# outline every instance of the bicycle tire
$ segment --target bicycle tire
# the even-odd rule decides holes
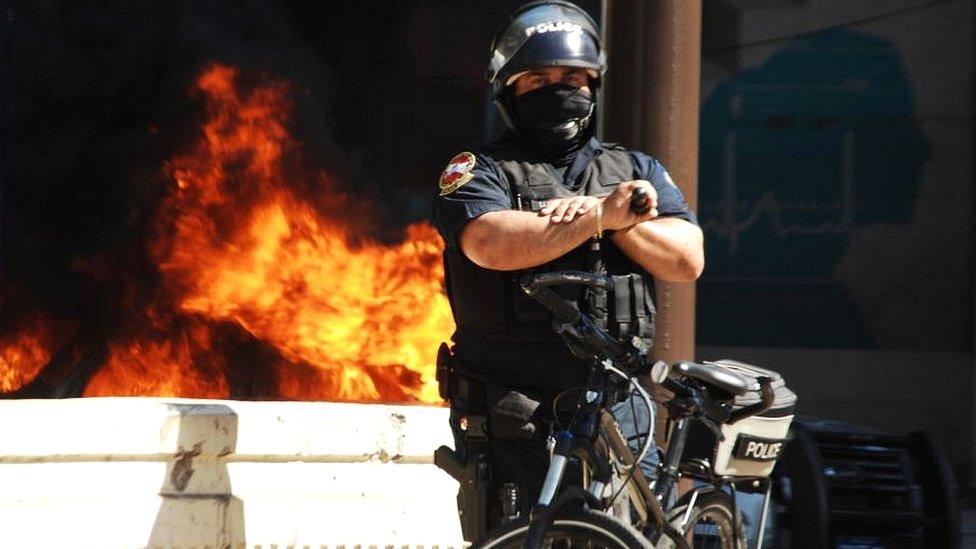
[[[583,548],[606,549],[651,549],[650,541],[633,528],[604,513],[592,510],[575,508],[561,510],[547,531],[543,541],[543,547],[563,549]],[[529,527],[527,515],[507,522],[488,533],[487,538],[473,545],[477,549],[522,549],[524,544]]]
[[[669,523],[685,535],[692,549],[745,549],[747,545],[747,538],[741,515],[735,516],[733,512],[733,503],[730,495],[723,492],[716,491],[699,494],[689,514],[688,505],[691,495],[686,493],[668,513]],[[738,536],[734,539],[733,534],[738,528]],[[681,525],[687,513],[687,523]],[[670,543],[664,543],[665,547],[671,547]]]

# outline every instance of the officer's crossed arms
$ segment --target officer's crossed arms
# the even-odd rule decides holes
[[[460,249],[474,263],[485,268],[504,271],[524,269],[544,264],[564,255],[579,246],[601,229],[613,231],[611,238],[622,251],[650,274],[661,280],[680,282],[694,281],[701,274],[704,264],[702,232],[696,225],[675,217],[657,218],[657,192],[646,180],[622,182],[612,193],[603,198],[587,197],[572,197],[555,200],[538,213],[512,210],[488,212],[470,221],[460,233]],[[636,187],[643,187],[648,193],[651,209],[640,216],[630,211],[631,196]]]
[[[539,211],[539,215],[548,216],[552,223],[571,223],[577,216],[582,216],[592,209],[602,204],[604,197],[584,196],[573,196],[562,198],[550,199],[545,207]],[[647,193],[648,205],[652,219],[657,216],[657,191],[651,187],[642,185]],[[602,210],[598,213],[603,214]]]

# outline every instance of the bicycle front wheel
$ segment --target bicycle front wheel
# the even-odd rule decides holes
[[[610,549],[651,549],[650,542],[633,528],[604,513],[586,509],[563,509],[557,516],[543,538],[542,548],[572,549],[577,548]],[[486,540],[474,545],[480,549],[523,549],[529,528],[528,517],[523,516],[510,521],[489,532]]]
[[[747,544],[746,535],[741,517],[734,515],[731,496],[723,492],[701,493],[689,513],[688,508],[689,498],[687,494],[668,514],[671,525],[684,534],[685,538],[693,549],[745,549]]]

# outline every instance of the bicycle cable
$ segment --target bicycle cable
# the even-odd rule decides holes
[[[624,379],[629,381],[630,385],[635,388],[644,401],[647,407],[649,420],[646,432],[647,439],[642,446],[639,454],[636,458],[633,466],[641,462],[646,455],[653,441],[653,421],[651,418],[653,415],[652,409],[653,404],[652,400],[646,391],[636,380],[614,366],[604,364],[606,369]]]
[[[620,487],[609,499],[611,506],[633,478],[637,468],[646,455],[654,441],[653,436],[653,401],[645,389],[637,382],[636,378],[629,376],[619,369],[611,365],[604,363],[604,368],[627,382],[633,388],[629,394],[631,396],[638,394],[644,402],[648,412],[648,424],[642,437],[640,432],[636,433],[638,442],[640,442],[640,438],[645,438],[640,451],[633,464],[627,465],[618,463],[627,474]],[[559,419],[558,408],[559,401],[571,392],[583,390],[583,387],[571,387],[561,391],[553,398],[551,406],[553,416],[557,429],[562,430],[562,424]],[[578,406],[569,422],[572,423],[579,411]],[[632,413],[636,424],[636,409],[632,407]]]
[[[563,390],[556,394],[556,395],[552,400],[551,404],[553,412],[556,412],[558,408],[558,404],[561,399],[571,392],[576,391],[582,390],[582,387],[571,387]]]
[[[636,425],[637,412],[636,399],[633,399],[634,391],[631,391],[627,398],[632,418],[633,417]],[[627,441],[634,440],[637,442],[639,448],[642,448],[646,440],[646,435],[642,435],[639,430],[638,430],[632,438],[630,436]]]
[[[562,424],[559,419],[558,406],[559,401],[565,396],[571,392],[576,391],[582,391],[584,387],[571,387],[561,391],[553,398],[551,406],[552,416],[557,430],[563,430]],[[573,413],[570,423],[570,425],[578,412],[579,408],[577,405],[577,409]]]
[[[624,379],[628,380],[630,384],[643,399],[648,410],[648,425],[646,431],[647,440],[642,446],[641,451],[635,459],[634,463],[629,466],[623,466],[627,474],[621,485],[612,495],[609,500],[609,505],[612,505],[631,481],[637,469],[653,442],[653,415],[652,410],[653,403],[649,395],[643,387],[632,377],[626,375],[622,371],[611,365],[605,365],[606,369]],[[636,413],[634,413],[635,427],[636,425]],[[636,392],[632,390],[630,394],[632,396]]]

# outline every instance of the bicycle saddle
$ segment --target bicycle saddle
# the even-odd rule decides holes
[[[683,375],[694,378],[715,386],[736,396],[740,396],[750,391],[757,390],[758,386],[755,380],[729,370],[695,362],[682,361],[675,364],[675,369]]]

